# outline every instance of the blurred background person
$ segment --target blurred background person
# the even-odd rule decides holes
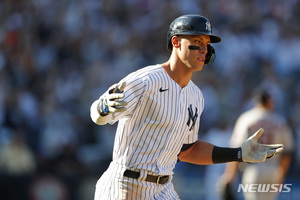
[[[27,194],[28,186],[33,175],[36,169],[36,162],[34,154],[32,150],[28,146],[25,141],[24,134],[21,130],[17,130],[13,132],[11,137],[7,144],[1,146],[0,149],[0,194],[1,198],[10,200],[19,199],[27,199]]]
[[[268,160],[264,163],[245,163],[241,164],[236,162],[227,163],[224,172],[219,181],[219,187],[222,187],[222,191],[224,199],[235,198],[234,194],[239,190],[231,185],[234,185],[235,177],[239,168],[242,169],[242,176],[241,180],[243,185],[256,184],[268,184],[270,185],[264,185],[264,188],[269,191],[273,190],[271,184],[278,184],[276,187],[280,188],[279,184],[285,184],[285,178],[291,163],[292,154],[294,147],[294,139],[290,128],[283,117],[275,113],[274,112],[275,103],[270,93],[266,90],[262,90],[260,91],[256,91],[254,96],[255,106],[251,109],[241,114],[236,123],[234,129],[230,142],[232,147],[237,146],[242,143],[243,139],[248,137],[252,131],[260,127],[264,129],[264,133],[258,141],[263,144],[280,143],[284,144],[284,152],[277,158]],[[244,191],[244,196],[245,200],[275,200],[279,192],[258,192]]]

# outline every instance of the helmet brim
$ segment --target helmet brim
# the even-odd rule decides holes
[[[210,42],[213,43],[217,43],[221,42],[221,38],[213,34],[202,32],[190,31],[186,31],[188,32],[183,32],[176,34],[176,33],[171,36],[180,35],[209,35],[210,37]]]
[[[221,38],[215,35],[210,35],[211,44],[212,43],[217,43],[221,42]]]

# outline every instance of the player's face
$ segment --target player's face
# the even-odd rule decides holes
[[[206,35],[197,35],[195,36],[180,36],[180,48],[178,48],[178,55],[183,63],[189,68],[194,71],[201,71],[205,61],[205,57],[207,52],[207,47],[210,43],[210,36]],[[190,50],[189,47],[191,45],[200,47],[200,49],[198,50]]]

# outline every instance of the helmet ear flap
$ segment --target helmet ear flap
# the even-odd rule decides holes
[[[215,53],[215,49],[210,45],[208,45],[207,48],[207,53],[205,59],[205,63],[203,63],[209,66],[214,62],[216,56]]]

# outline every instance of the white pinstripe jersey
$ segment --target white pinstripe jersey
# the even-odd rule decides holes
[[[153,65],[141,69],[130,74],[123,79],[127,84],[124,92],[125,96],[124,101],[128,101],[127,110],[124,112],[115,114],[114,118],[110,123],[112,124],[119,121],[116,133],[113,154],[113,161],[130,169],[144,169],[154,174],[165,175],[171,175],[177,161],[177,157],[183,144],[187,144],[195,142],[198,138],[198,132],[200,120],[200,116],[204,107],[204,101],[203,96],[199,88],[190,80],[187,86],[182,88],[170,77],[161,65]]]

